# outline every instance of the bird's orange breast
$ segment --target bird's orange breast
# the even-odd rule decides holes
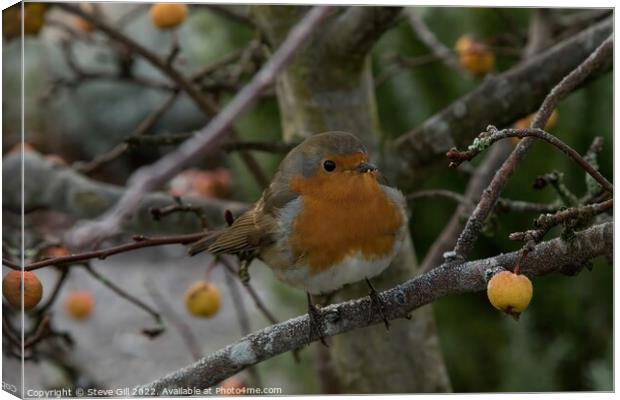
[[[346,257],[359,252],[369,260],[382,258],[392,253],[397,235],[404,222],[403,214],[399,206],[390,200],[377,181],[374,173],[365,173],[344,172],[332,175],[318,174],[310,178],[293,178],[289,184],[291,190],[299,193],[302,199],[302,207],[294,222],[289,244],[295,255],[304,263],[308,265],[312,274],[326,270],[342,261]]]

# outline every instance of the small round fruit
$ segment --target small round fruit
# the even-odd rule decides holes
[[[83,320],[90,316],[95,305],[95,301],[92,295],[88,291],[84,291],[75,291],[69,294],[66,298],[64,303],[67,314],[72,318],[78,320]]]
[[[12,6],[2,11],[2,20],[3,24],[2,28],[4,39],[9,40],[21,36],[21,10],[19,6]]]
[[[13,154],[18,153],[16,154],[21,154],[23,149],[23,153],[30,152],[37,152],[35,148],[30,144],[26,142],[22,143],[18,143],[13,146],[8,152],[9,154]]]
[[[495,67],[495,54],[483,43],[477,41],[468,35],[464,35],[458,39],[455,45],[455,50],[458,55],[461,66],[470,73],[475,76],[483,76],[492,71]]]
[[[45,21],[45,17],[46,5],[39,3],[34,3],[32,4],[27,4],[24,9],[24,34],[37,35],[40,31],[44,25]]]
[[[176,27],[183,23],[187,17],[188,9],[185,4],[173,3],[157,3],[150,7],[149,15],[152,22],[155,26],[161,29],[171,29]]]
[[[75,28],[81,31],[86,33],[90,33],[94,31],[95,29],[94,25],[88,21],[80,17],[76,17],[74,21]]]
[[[244,390],[245,386],[244,382],[236,376],[233,376],[221,382],[217,392],[218,395],[237,395],[244,394]]]
[[[531,282],[525,275],[519,274],[515,274],[510,271],[503,271],[494,275],[489,281],[487,287],[487,295],[492,305],[496,308],[507,313],[516,318],[526,309],[530,302],[533,294],[533,287]]]
[[[21,291],[21,278],[23,273],[24,285],[24,309],[27,310],[33,309],[41,300],[43,292],[43,288],[41,282],[34,273],[28,271],[24,272],[20,271],[10,271],[3,279],[2,289],[5,298],[14,308],[21,309],[22,300]]]
[[[70,252],[63,246],[53,246],[46,248],[42,253],[43,256],[53,258],[69,256]]]
[[[198,281],[188,288],[185,294],[185,304],[188,311],[191,315],[198,317],[210,317],[216,314],[220,307],[220,296],[219,289],[212,283],[205,281]]]

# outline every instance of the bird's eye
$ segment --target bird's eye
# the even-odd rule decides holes
[[[330,160],[325,160],[323,163],[323,167],[327,172],[331,172],[335,170],[336,166],[336,164],[334,161]]]

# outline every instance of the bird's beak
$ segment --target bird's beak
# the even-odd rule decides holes
[[[363,162],[356,167],[356,171],[360,173],[373,172],[377,170],[377,167],[371,163]]]

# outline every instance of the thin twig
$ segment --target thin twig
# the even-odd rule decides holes
[[[110,289],[118,295],[128,301],[145,311],[152,316],[157,324],[161,325],[162,321],[161,316],[158,312],[148,305],[136,297],[132,295],[123,289],[112,282],[100,273],[96,271],[90,264],[86,263],[83,265],[87,272],[102,284]]]
[[[171,214],[179,212],[184,213],[191,213],[195,214],[200,221],[203,228],[206,229],[208,228],[208,220],[205,214],[203,209],[199,206],[195,206],[191,204],[187,204],[182,201],[180,197],[174,197],[175,204],[170,205],[165,207],[155,208],[148,209],[155,220],[160,220],[161,218]]]
[[[128,141],[132,138],[138,138],[148,133],[153,127],[173,105],[178,96],[179,92],[175,90],[158,109],[155,110],[140,123],[124,142],[117,145],[109,151],[97,157],[89,162],[83,163],[76,163],[75,168],[77,171],[85,174],[91,174],[106,164],[116,159],[126,152],[129,148]]]
[[[298,142],[290,143],[275,141],[229,141],[221,144],[221,149],[227,152],[231,152],[245,150],[257,151],[269,153],[286,154],[298,144]],[[177,133],[179,134],[157,135],[134,137],[127,138],[126,142],[131,145],[136,146],[144,145],[149,146],[162,146],[177,145],[196,135],[196,133]]]
[[[472,76],[464,69],[463,69],[453,51],[442,43],[428,27],[423,20],[418,14],[414,8],[407,8],[406,13],[408,18],[409,24],[415,33],[418,39],[437,57],[441,60],[449,67],[458,73],[464,78],[468,80],[472,80]]]
[[[133,242],[108,248],[80,253],[67,256],[49,258],[26,265],[24,271],[32,271],[52,265],[58,266],[70,264],[74,264],[94,259],[104,259],[110,256],[143,248],[173,244],[181,244],[185,245],[196,241],[208,234],[206,231],[197,233],[171,236],[165,236],[150,238],[142,236],[135,236]],[[22,270],[19,266],[7,259],[3,258],[3,264],[8,267],[15,270]]]
[[[182,320],[164,298],[152,279],[148,278],[145,282],[145,286],[151,298],[163,315],[179,333],[184,343],[190,352],[193,359],[197,360],[202,356],[202,352],[200,344],[188,325]]]
[[[275,325],[278,321],[269,310],[262,301],[249,282],[243,285],[243,286],[250,296],[254,302],[257,308],[261,311],[268,321]],[[239,275],[239,271],[227,257],[225,256],[219,258],[221,262],[231,274],[238,276]]]
[[[70,272],[70,269],[64,268],[59,270],[60,275],[57,281],[47,302],[36,310],[40,314],[44,314],[51,306],[55,301],[58,295]]]
[[[565,209],[552,214],[545,214],[538,217],[535,222],[536,229],[524,232],[517,232],[510,234],[509,239],[519,241],[527,241],[532,240],[537,243],[541,241],[549,230],[556,226],[571,220],[582,219],[586,219],[605,212],[613,208],[613,198],[609,200],[599,203]]]
[[[48,332],[49,328],[50,319],[49,315],[44,315],[37,326],[33,335],[24,340],[24,349],[29,348],[33,346],[39,342],[45,337]]]
[[[136,171],[129,179],[130,185],[128,189],[114,207],[98,220],[87,223],[71,232],[72,241],[77,244],[84,244],[98,238],[109,237],[118,233],[126,219],[134,213],[145,193],[158,187],[164,182],[174,176],[180,169],[199,157],[217,148],[224,138],[233,122],[257,100],[261,92],[271,84],[310,37],[331,11],[330,7],[317,6],[311,9],[306,15],[291,31],[286,39],[270,59],[253,78],[228,104],[222,111],[218,114],[193,138],[185,142],[174,151],[166,155],[152,165]],[[117,36],[113,29],[109,33]],[[66,9],[69,5],[60,3]],[[158,57],[156,62],[160,62]]]
[[[504,139],[516,137],[522,139],[528,137],[536,138],[548,142],[560,150],[575,162],[598,182],[608,192],[613,193],[613,185],[597,170],[589,163],[575,150],[553,135],[541,129],[534,128],[520,129],[511,128],[499,130],[493,126],[488,126],[486,132],[483,132],[466,151],[459,152],[455,149],[450,150],[446,155],[451,162],[449,167],[455,167],[464,161],[473,159],[476,155],[496,142]]]
[[[551,204],[546,204],[523,201],[512,200],[501,198],[498,201],[497,207],[503,211],[522,212],[548,213],[557,211],[559,206]],[[466,206],[469,210],[473,210],[476,204],[475,199],[467,199],[465,196],[453,191],[441,189],[433,189],[431,190],[423,190],[415,192],[407,196],[407,201],[413,201],[426,198],[445,198]]]

